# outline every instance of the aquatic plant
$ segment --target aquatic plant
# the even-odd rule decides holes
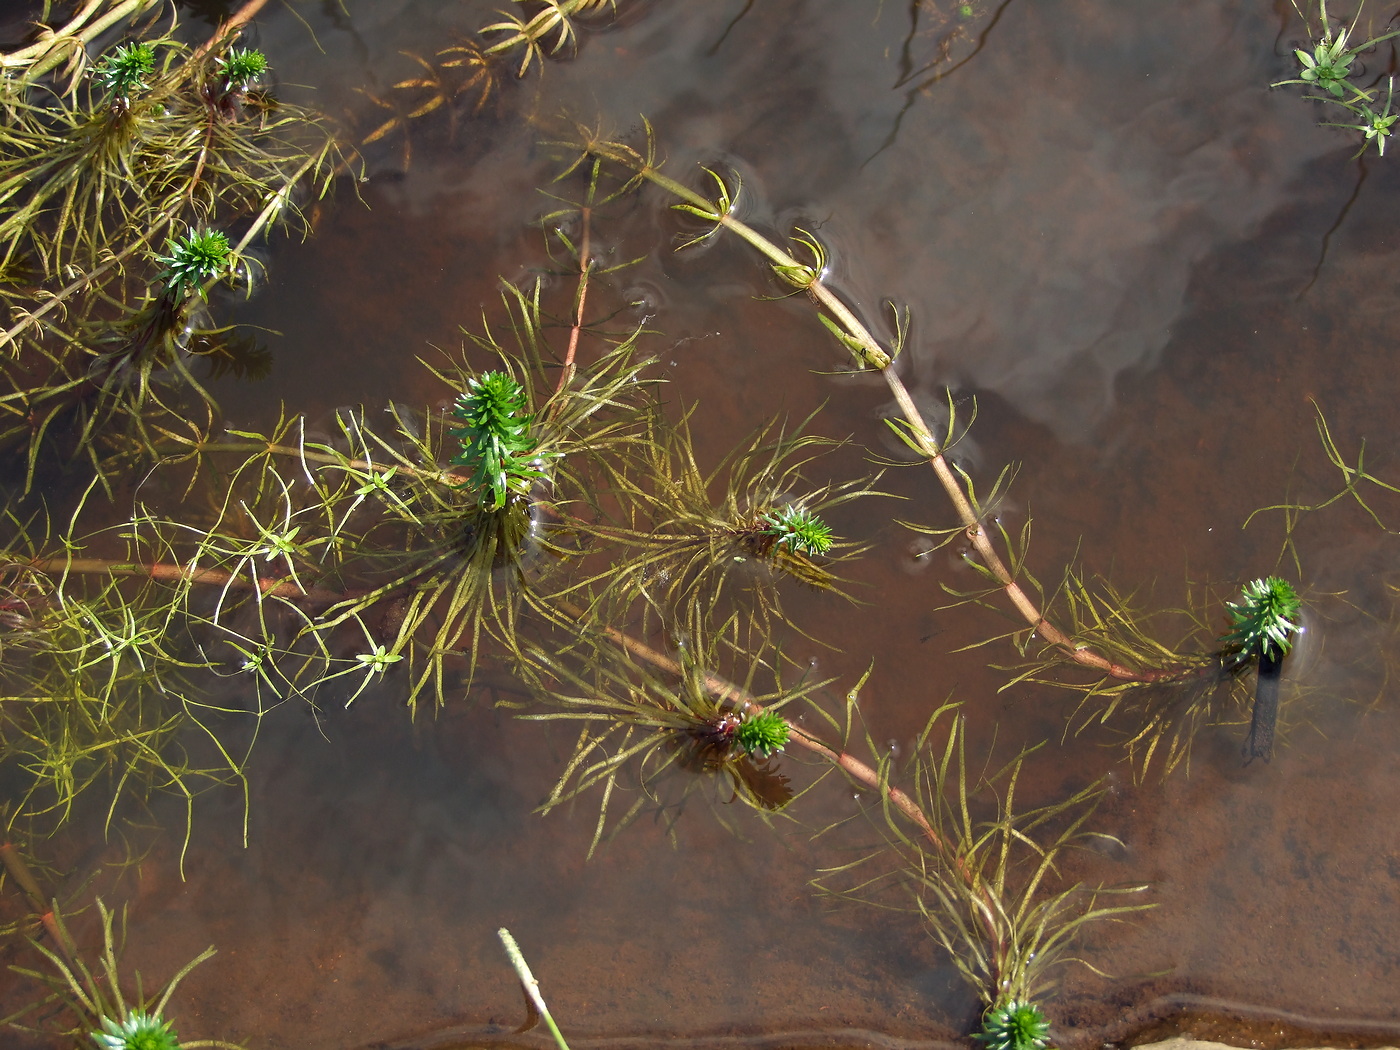
[[[227,274],[232,267],[231,250],[227,236],[222,231],[210,229],[199,230],[191,228],[183,237],[167,241],[168,254],[156,258],[166,268],[157,276],[173,299],[183,299],[193,294],[207,298],[204,286]]]
[[[1010,565],[996,548],[986,506],[979,502],[971,478],[945,455],[957,437],[951,420],[942,440],[935,434],[892,365],[901,351],[907,331],[907,315],[893,307],[895,336],[889,348],[883,347],[841,297],[825,282],[823,260],[825,254],[808,231],[798,231],[793,247],[809,259],[805,261],[739,219],[735,214],[742,186],[737,178],[727,181],[717,170],[703,169],[715,189],[713,198],[706,197],[660,171],[652,127],[644,121],[646,141],[643,149],[605,139],[579,126],[574,141],[555,144],[577,151],[578,158],[600,158],[632,173],[634,180],[649,182],[678,199],[671,207],[701,220],[707,228],[683,244],[682,249],[727,229],[757,250],[783,284],[804,289],[817,307],[817,318],[854,360],[857,369],[878,371],[894,396],[901,418],[889,422],[897,437],[930,466],[959,519],[959,525],[941,531],[946,543],[960,536],[970,545],[965,560],[991,582],[991,589],[1002,594],[1026,625],[1022,633],[1102,680],[1144,684],[1178,678],[1189,671],[1189,661],[1139,669],[1118,663],[1056,627],[1022,583],[1024,565],[1013,548]]]
[[[480,493],[481,505],[488,510],[503,510],[509,497],[527,497],[532,486],[547,476],[536,464],[540,461],[538,443],[531,431],[535,418],[526,411],[526,391],[509,373],[495,371],[467,379],[467,390],[458,399],[450,414],[464,426],[448,430],[461,444],[461,450],[452,460],[453,466],[466,466],[470,472],[467,485]]]
[[[767,511],[760,519],[769,527],[762,533],[775,538],[776,543],[785,547],[790,551],[811,556],[821,556],[830,552],[834,539],[831,528],[817,515],[805,508],[797,506],[788,506],[776,511]]]
[[[265,76],[269,68],[269,63],[264,53],[256,49],[233,47],[218,60],[218,69],[225,94],[239,94],[246,93],[253,83]]]
[[[1390,112],[1390,94],[1388,90],[1385,108],[1378,114],[1367,104],[1374,100],[1372,91],[1358,86],[1352,79],[1356,72],[1352,67],[1358,56],[1387,40],[1400,36],[1400,30],[1384,33],[1357,44],[1351,43],[1364,6],[1362,0],[1350,25],[1335,29],[1328,13],[1326,0],[1318,0],[1316,29],[1310,25],[1308,16],[1298,7],[1297,0],[1291,0],[1309,33],[1311,49],[1297,48],[1294,53],[1299,65],[1297,76],[1275,82],[1270,87],[1298,85],[1325,91],[1325,95],[1306,96],[1314,100],[1343,107],[1361,119],[1359,123],[1323,122],[1324,126],[1343,127],[1363,131],[1364,137],[1358,157],[1373,140],[1382,156],[1394,119]]]
[[[179,1050],[180,1043],[169,1022],[141,1011],[132,1009],[121,1019],[102,1017],[100,1030],[91,1033],[93,1039],[101,1050]]]
[[[482,27],[481,34],[505,34],[504,38],[484,50],[487,56],[504,53],[520,48],[524,52],[517,76],[524,78],[532,63],[538,61],[542,67],[550,34],[556,35],[548,54],[557,55],[563,48],[577,41],[576,19],[588,16],[606,8],[615,8],[616,0],[538,0],[538,10],[528,18],[522,18],[509,10],[501,12],[505,20]],[[536,0],[512,0],[519,5],[536,4]]]
[[[52,68],[45,60],[0,56],[17,73],[6,79],[6,126],[0,136],[0,275],[0,301],[11,315],[1,338],[0,444],[28,446],[30,478],[40,449],[58,429],[69,435],[66,453],[100,461],[94,442],[117,440],[160,419],[189,419],[192,401],[209,411],[209,398],[189,366],[193,349],[219,353],[217,336],[190,322],[205,282],[229,274],[245,249],[277,227],[296,229],[301,219],[293,197],[304,184],[323,195],[348,161],[319,116],[294,106],[246,105],[233,112],[206,93],[209,66],[226,61],[248,69],[248,56],[222,35],[205,48],[191,49],[166,33],[123,44],[98,60],[89,79],[74,75],[66,92],[43,81]],[[112,4],[117,20],[148,5]]]
[[[1050,1025],[1040,1008],[1033,1003],[1012,999],[998,1004],[984,1015],[981,1030],[973,1036],[990,1050],[1042,1050],[1049,1045]]]
[[[405,54],[422,68],[422,75],[407,77],[391,85],[390,93],[383,95],[360,89],[372,104],[392,115],[365,134],[361,144],[368,146],[400,131],[403,137],[401,163],[406,170],[412,163],[412,151],[409,127],[413,121],[441,109],[449,116],[449,136],[455,136],[460,116],[455,103],[464,96],[475,96],[467,115],[478,117],[496,95],[498,84],[498,71],[478,43],[467,41],[446,47],[435,53],[436,63],[416,54]]]
[[[783,750],[790,737],[791,727],[781,715],[771,710],[766,710],[761,713],[744,717],[734,732],[735,742],[752,757],[764,760]]]
[[[748,651],[778,623],[794,627],[785,609],[782,590],[785,580],[843,595],[837,572],[841,559],[859,556],[865,546],[837,540],[820,516],[848,503],[880,494],[878,476],[816,486],[805,479],[823,456],[836,452],[843,443],[804,432],[812,417],[794,426],[775,419],[730,449],[713,467],[702,467],[694,451],[688,415],[675,422],[652,416],[643,439],[621,449],[619,457],[604,464],[603,484],[612,497],[604,529],[614,552],[607,565],[576,579],[561,595],[588,594],[588,605],[608,622],[626,622],[640,616],[639,630],[646,635],[654,623],[668,631],[703,634],[722,621],[738,636],[753,631],[753,639],[733,638],[738,649]],[[815,553],[824,545],[822,560]]]
[[[643,811],[719,782],[735,798],[764,813],[783,809],[795,798],[788,781],[765,763],[790,739],[802,742],[781,712],[790,705],[801,705],[826,683],[805,675],[789,681],[779,660],[758,647],[741,653],[724,644],[725,624],[690,639],[672,654],[663,653],[615,629],[583,621],[585,632],[566,642],[547,636],[522,646],[516,672],[532,697],[519,716],[532,721],[578,723],[579,734],[570,758],[540,809],[543,814],[595,790],[599,808],[589,857],[603,840],[629,824]],[[621,817],[612,816],[616,799],[632,797]],[[726,669],[739,672],[731,678],[723,676]]]
[[[1145,885],[1111,887],[1057,886],[1060,854],[1100,837],[1085,828],[1106,788],[1104,782],[1090,784],[1066,798],[1039,808],[1017,810],[1016,793],[1022,766],[1038,745],[1030,747],[997,771],[974,779],[967,761],[963,720],[952,703],[935,710],[915,742],[910,772],[914,780],[913,807],[898,802],[893,783],[896,771],[887,751],[880,760],[881,808],[891,845],[849,863],[822,870],[814,884],[840,897],[897,907],[909,897],[924,923],[992,1013],[1004,1003],[1037,1003],[1053,987],[1055,969],[1073,960],[1066,952],[1080,930],[1088,924],[1122,919],[1153,907],[1150,903],[1117,903],[1145,892]],[[994,799],[992,812],[980,820],[978,798],[989,795]]]
[[[1399,30],[1371,38],[1362,43],[1347,46],[1361,16],[1364,0],[1359,6],[1350,26],[1334,29],[1328,14],[1326,0],[1318,0],[1318,27],[1312,41],[1312,53],[1300,48],[1293,51],[1300,65],[1298,77],[1275,82],[1271,87],[1299,84],[1324,89],[1336,100],[1351,98],[1370,98],[1370,93],[1354,86],[1349,79],[1353,74],[1351,64],[1359,55],[1380,43],[1400,35]],[[1293,0],[1295,8],[1307,26],[1308,18]]]
[[[1005,473],[985,499],[946,454],[958,437],[953,422],[935,436],[892,369],[908,320],[896,310],[894,345],[882,346],[827,282],[825,249],[809,230],[796,229],[789,251],[736,219],[739,183],[711,170],[712,201],[657,174],[650,148],[640,167],[610,143],[575,163],[589,186],[581,201],[564,202],[582,221],[555,236],[577,278],[566,316],[545,310],[542,284],[503,289],[510,340],[499,342],[491,326],[469,338],[471,354],[491,358],[486,372],[455,355],[435,370],[447,403],[416,412],[392,404],[386,422],[362,407],[337,413],[328,436],[314,437],[305,419],[288,417],[264,433],[220,428],[213,413],[187,424],[172,410],[142,427],[120,460],[90,447],[95,468],[149,461],[128,519],[96,531],[13,520],[13,585],[1,592],[0,623],[11,626],[10,647],[64,628],[41,617],[49,595],[67,611],[104,592],[127,618],[99,639],[120,657],[82,652],[83,668],[109,682],[92,690],[105,705],[133,661],[166,693],[184,672],[241,679],[254,697],[356,700],[392,674],[405,673],[408,706],[430,693],[440,705],[494,648],[533,693],[526,717],[578,725],[576,746],[542,810],[595,790],[602,797],[591,849],[642,810],[703,786],[773,814],[805,792],[774,764],[788,744],[822,760],[813,779],[838,771],[877,795],[890,824],[899,875],[931,928],[991,1007],[987,1042],[998,1050],[1040,1050],[1048,1033],[1031,997],[1080,925],[1137,909],[1098,904],[1112,890],[1050,889],[1057,852],[1079,840],[1099,785],[1043,810],[1012,809],[1019,762],[988,781],[1003,793],[991,821],[975,819],[959,723],[939,753],[924,730],[914,796],[895,783],[887,755],[868,764],[847,751],[855,692],[833,711],[809,672],[794,674],[769,628],[786,624],[777,595],[786,578],[835,591],[825,558],[860,550],[838,542],[823,513],[874,490],[870,478],[841,483],[807,480],[812,462],[841,444],[775,420],[705,469],[694,449],[684,408],[676,419],[650,396],[638,328],[611,336],[591,317],[607,273],[590,250],[591,222],[605,171],[621,166],[623,189],[645,178],[678,194],[680,210],[709,224],[696,240],[729,228],[763,253],[776,280],[815,299],[821,321],[857,364],[881,372],[904,412],[894,431],[930,465],[953,503],[959,524],[924,534],[971,543],[970,561],[1022,617],[1014,639],[1021,651],[1043,641],[1059,663],[1086,669],[1105,690],[1174,682],[1196,669],[1161,646],[1131,667],[1107,638],[1102,648],[1047,622],[1050,603],[1025,565],[1026,541],[1009,536],[993,514]],[[167,242],[162,271],[123,303],[120,347],[96,355],[103,378],[154,358],[133,383],[143,390],[183,345],[165,338],[191,315],[178,312],[245,247],[173,210],[144,246]],[[534,15],[487,28],[509,37],[463,63],[523,47],[521,71],[577,39],[570,18],[602,7],[598,0],[555,0]],[[164,1001],[104,1014],[95,1036],[159,1024]],[[235,49],[213,60],[227,92],[242,92],[264,69]],[[229,114],[212,101],[207,62],[197,76],[207,112],[195,128],[215,143]],[[132,80],[159,93],[177,65]],[[36,328],[14,344],[37,354],[50,330]],[[806,708],[825,737],[783,712]],[[545,337],[552,324],[569,335],[562,354]],[[590,361],[579,345],[601,338],[605,348]],[[153,402],[123,401],[103,421]],[[96,306],[89,320],[109,331],[113,319]],[[152,753],[165,756],[170,742],[151,734]],[[201,192],[202,167],[185,187]]]
[[[1359,121],[1355,123],[1335,122],[1323,122],[1323,126],[1330,126],[1347,128],[1363,132],[1363,141],[1356,155],[1360,156],[1373,141],[1376,146],[1378,155],[1383,156],[1387,140],[1393,132],[1393,127],[1400,114],[1392,111],[1393,97],[1393,78],[1387,78],[1388,87],[1385,105],[1379,113],[1372,109],[1369,105],[1352,102],[1343,104]]]
[[[1251,659],[1257,660],[1257,681],[1250,730],[1243,749],[1247,763],[1257,758],[1271,761],[1279,703],[1279,683],[1283,658],[1291,648],[1291,636],[1299,630],[1296,618],[1302,603],[1291,585],[1280,577],[1272,576],[1265,579],[1257,579],[1245,584],[1243,601],[1227,604],[1232,629],[1221,639],[1226,651],[1234,654],[1233,667],[1237,669]]]
[[[139,90],[143,91],[148,89],[147,79],[155,72],[155,49],[152,43],[138,41],[127,45],[119,46],[103,57],[93,71],[93,81],[99,91],[109,95],[113,106],[129,110],[131,95]]]
[[[44,1024],[51,1024],[49,1005],[61,1001],[77,1019],[67,1033],[86,1046],[96,1045],[101,1050],[190,1050],[199,1046],[241,1050],[236,1045],[219,1040],[179,1041],[171,1020],[164,1018],[171,999],[185,976],[216,953],[212,946],[181,967],[155,994],[146,997],[141,990],[140,974],[136,975],[137,994],[133,1000],[124,994],[117,960],[125,930],[125,909],[121,914],[120,935],[114,926],[116,917],[99,897],[96,903],[103,932],[103,943],[96,966],[88,966],[56,910],[49,928],[56,939],[56,951],[35,940],[30,943],[46,959],[54,972],[49,973],[16,966],[11,969],[51,989],[49,996],[26,1011]],[[13,1017],[10,1022],[37,1031],[37,1027],[21,1025]]]
[[[1291,635],[1299,629],[1295,620],[1302,603],[1292,586],[1279,576],[1252,580],[1243,587],[1243,601],[1227,603],[1232,628],[1221,640],[1226,648],[1248,656],[1257,655],[1279,659],[1291,650]]]
[[[1350,65],[1358,52],[1346,49],[1348,30],[1342,29],[1332,38],[1328,24],[1328,31],[1323,40],[1317,43],[1312,54],[1300,49],[1294,51],[1302,67],[1297,80],[1279,82],[1270,86],[1279,86],[1290,83],[1300,83],[1322,88],[1339,100],[1343,98],[1348,78],[1351,74]]]

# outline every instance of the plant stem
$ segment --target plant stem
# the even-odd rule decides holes
[[[267,0],[245,0],[244,4],[228,19],[219,25],[215,33],[192,53],[190,61],[196,61],[206,55],[223,41],[234,35],[266,5]]]
[[[1185,672],[1181,669],[1136,670],[1120,664],[1080,644],[1048,621],[1040,608],[1023,589],[996,550],[973,505],[922,414],[893,366],[893,360],[855,315],[817,274],[806,288],[809,295],[835,318],[839,326],[859,347],[857,353],[864,363],[880,372],[891,391],[920,453],[927,459],[963,525],[964,533],[983,565],[997,581],[1008,600],[1033,631],[1075,663],[1123,681],[1147,683],[1175,679]],[[641,176],[698,209],[717,216],[715,221],[750,244],[774,265],[792,269],[805,268],[797,258],[710,200],[629,155],[625,150],[602,144],[590,144],[589,148],[598,155],[633,169]]]
[[[581,332],[592,264],[589,257],[591,249],[591,206],[585,206],[580,209],[582,218],[582,234],[578,256],[580,267],[576,308],[564,362],[556,388],[556,394],[566,388],[574,376],[576,369],[575,358]]]
[[[18,50],[0,55],[0,68],[30,67],[26,72],[27,77],[36,78],[52,70],[67,57],[72,42],[79,45],[88,43],[119,21],[135,17],[154,4],[156,0],[121,0],[108,13],[87,24],[109,0],[90,0],[61,29],[44,34],[39,41]]]
[[[245,578],[225,570],[193,567],[169,563],[120,562],[97,558],[74,558],[62,557],[32,559],[19,563],[49,576],[73,573],[88,575],[109,575],[147,578],[163,582],[185,582],[197,585],[255,587],[265,596],[326,601],[342,600],[346,595],[341,592],[319,587],[305,588],[286,578],[272,577]]]
[[[533,1005],[545,1022],[560,1050],[570,1050],[552,1016],[539,989],[539,982],[533,975],[516,941],[507,929],[502,926],[497,932],[524,991]]]
[[[22,890],[37,914],[43,927],[66,960],[72,965],[74,958],[72,946],[54,918],[53,910],[43,893],[32,871],[9,841],[0,844],[0,862],[14,881]]]

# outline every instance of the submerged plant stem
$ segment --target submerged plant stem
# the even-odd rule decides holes
[[[0,863],[23,892],[39,917],[41,924],[61,954],[71,964],[74,956],[72,946],[55,919],[53,911],[43,893],[32,871],[11,843],[7,841],[0,844]]]
[[[854,780],[878,791],[917,826],[941,855],[956,861],[956,856],[946,841],[937,833],[913,798],[899,788],[892,785],[875,769],[846,752],[836,749],[797,725],[791,725],[791,741],[816,754],[839,768]],[[604,626],[600,629],[610,641],[631,655],[660,670],[677,675],[683,674],[683,669],[676,660],[615,627]],[[719,699],[734,702],[753,715],[761,714],[765,709],[742,688],[711,672],[704,671],[702,681],[705,689]],[[562,612],[581,620],[585,611],[561,602]]]
[[[86,575],[106,575],[136,577],[171,583],[183,582],[211,586],[255,587],[264,595],[270,597],[332,601],[345,599],[344,593],[323,588],[303,587],[291,579],[279,577],[257,577],[255,581],[219,569],[195,567],[171,563],[120,562],[98,558],[53,557],[36,559],[24,562],[25,566],[49,576],[71,573]]]
[[[555,392],[560,392],[571,382],[576,370],[576,354],[582,328],[592,265],[589,257],[591,252],[591,206],[585,205],[580,209],[582,230],[578,255],[580,267],[576,308],[565,357]]]
[[[917,405],[893,367],[892,357],[816,272],[805,289],[815,302],[832,314],[840,328],[851,338],[851,348],[866,366],[881,372],[920,451],[926,457],[962,523],[968,541],[1018,613],[1041,638],[1076,663],[1122,681],[1147,683],[1173,679],[1184,673],[1179,669],[1136,670],[1122,665],[1080,644],[1053,625],[1021,586],[998,553],[978,515]],[[628,151],[605,144],[590,144],[590,148],[601,156],[632,168],[642,177],[683,200],[694,209],[709,213],[715,221],[754,247],[776,267],[792,272],[808,268],[798,259],[715,203],[647,164],[640,165]]]

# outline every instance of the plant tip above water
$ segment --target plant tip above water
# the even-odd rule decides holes
[[[131,95],[147,86],[146,79],[154,72],[155,56],[154,46],[146,41],[119,46],[104,56],[93,72],[94,82],[101,91],[109,95],[115,104],[122,105],[128,103]]]
[[[763,534],[776,537],[777,544],[787,547],[791,552],[813,556],[820,556],[829,552],[833,545],[834,539],[831,528],[817,515],[801,507],[789,506],[780,511],[768,512],[762,516],[762,520],[768,527]]]
[[[784,718],[775,712],[766,711],[743,720],[735,731],[735,740],[750,756],[762,760],[782,751],[790,737],[790,726]]]
[[[260,50],[234,47],[219,61],[219,72],[227,92],[243,92],[267,72],[269,65],[267,58]]]
[[[193,293],[205,297],[204,284],[226,274],[230,267],[232,250],[227,237],[223,232],[211,229],[199,230],[192,228],[183,238],[168,241],[169,255],[156,257],[166,267],[159,277],[166,285],[168,292],[178,299],[182,299]]]
[[[1040,1008],[1033,1003],[1015,1000],[1010,1000],[995,1007],[985,1015],[982,1028],[974,1037],[990,1050],[1043,1050],[1048,1046],[1050,1025]]]
[[[1222,640],[1227,647],[1249,655],[1257,646],[1262,654],[1278,660],[1291,649],[1290,635],[1299,629],[1296,619],[1301,603],[1293,587],[1282,578],[1272,577],[1250,581],[1244,588],[1244,599],[1237,603],[1227,603],[1232,629]]]
[[[469,467],[473,473],[468,484],[479,491],[482,507],[488,510],[502,510],[511,495],[526,496],[534,482],[545,475],[534,463],[538,457],[536,440],[530,431],[535,417],[527,412],[528,400],[524,387],[506,371],[495,371],[467,379],[467,391],[459,396],[451,415],[465,425],[450,430],[450,434],[461,442],[461,451],[452,461],[453,465]]]
[[[180,1050],[180,1043],[169,1022],[140,1010],[130,1010],[122,1022],[104,1017],[101,1021],[102,1030],[90,1033],[99,1050]]]

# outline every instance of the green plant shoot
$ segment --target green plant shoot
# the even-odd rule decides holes
[[[205,284],[228,273],[232,263],[232,251],[227,236],[221,231],[210,229],[200,231],[192,228],[183,238],[168,241],[169,254],[156,259],[166,267],[158,277],[165,283],[167,292],[175,300],[182,300],[195,293],[205,298]]]
[[[1040,1008],[1031,1002],[1011,1000],[990,1009],[984,1018],[982,1028],[974,1037],[990,1050],[1043,1050],[1048,1046],[1050,1025]]]
[[[782,750],[789,740],[791,729],[789,723],[777,712],[766,711],[744,719],[735,731],[735,739],[739,746],[752,757],[763,760]]]
[[[541,456],[531,429],[535,417],[526,411],[528,400],[523,386],[507,372],[496,371],[468,379],[467,392],[461,395],[452,410],[453,417],[465,424],[448,432],[461,443],[461,451],[452,461],[453,465],[468,467],[472,473],[468,484],[479,492],[482,508],[493,511],[503,510],[511,496],[527,496],[533,483],[545,476],[538,466]]]
[[[161,1020],[159,1016],[133,1009],[120,1021],[105,1017],[101,1019],[101,1031],[92,1031],[91,1036],[101,1050],[180,1050],[180,1043],[169,1022]]]
[[[1226,647],[1248,654],[1258,647],[1261,654],[1279,660],[1288,653],[1291,647],[1290,635],[1299,629],[1296,619],[1301,602],[1292,586],[1281,578],[1272,576],[1265,579],[1256,579],[1245,585],[1243,602],[1227,603],[1232,629],[1221,639]]]
[[[269,65],[267,58],[260,50],[234,47],[219,62],[219,72],[226,93],[235,94],[244,92],[267,72]]]
[[[833,545],[834,539],[831,528],[817,515],[801,507],[789,506],[779,511],[765,513],[761,520],[769,527],[761,534],[776,537],[777,544],[787,547],[790,551],[811,556],[821,556],[829,552]]]
[[[1353,103],[1339,103],[1349,110],[1359,119],[1355,123],[1324,122],[1323,126],[1341,127],[1361,131],[1364,136],[1361,147],[1356,156],[1360,156],[1373,141],[1376,145],[1379,155],[1383,157],[1387,140],[1393,132],[1393,126],[1400,117],[1400,112],[1392,111],[1393,93],[1393,78],[1389,78],[1387,97],[1384,107],[1379,113],[1372,109],[1369,105]]]
[[[154,46],[146,41],[119,46],[103,57],[94,70],[93,81],[99,90],[110,97],[113,104],[124,109],[129,106],[131,96],[147,87],[146,79],[154,72],[155,56]]]

